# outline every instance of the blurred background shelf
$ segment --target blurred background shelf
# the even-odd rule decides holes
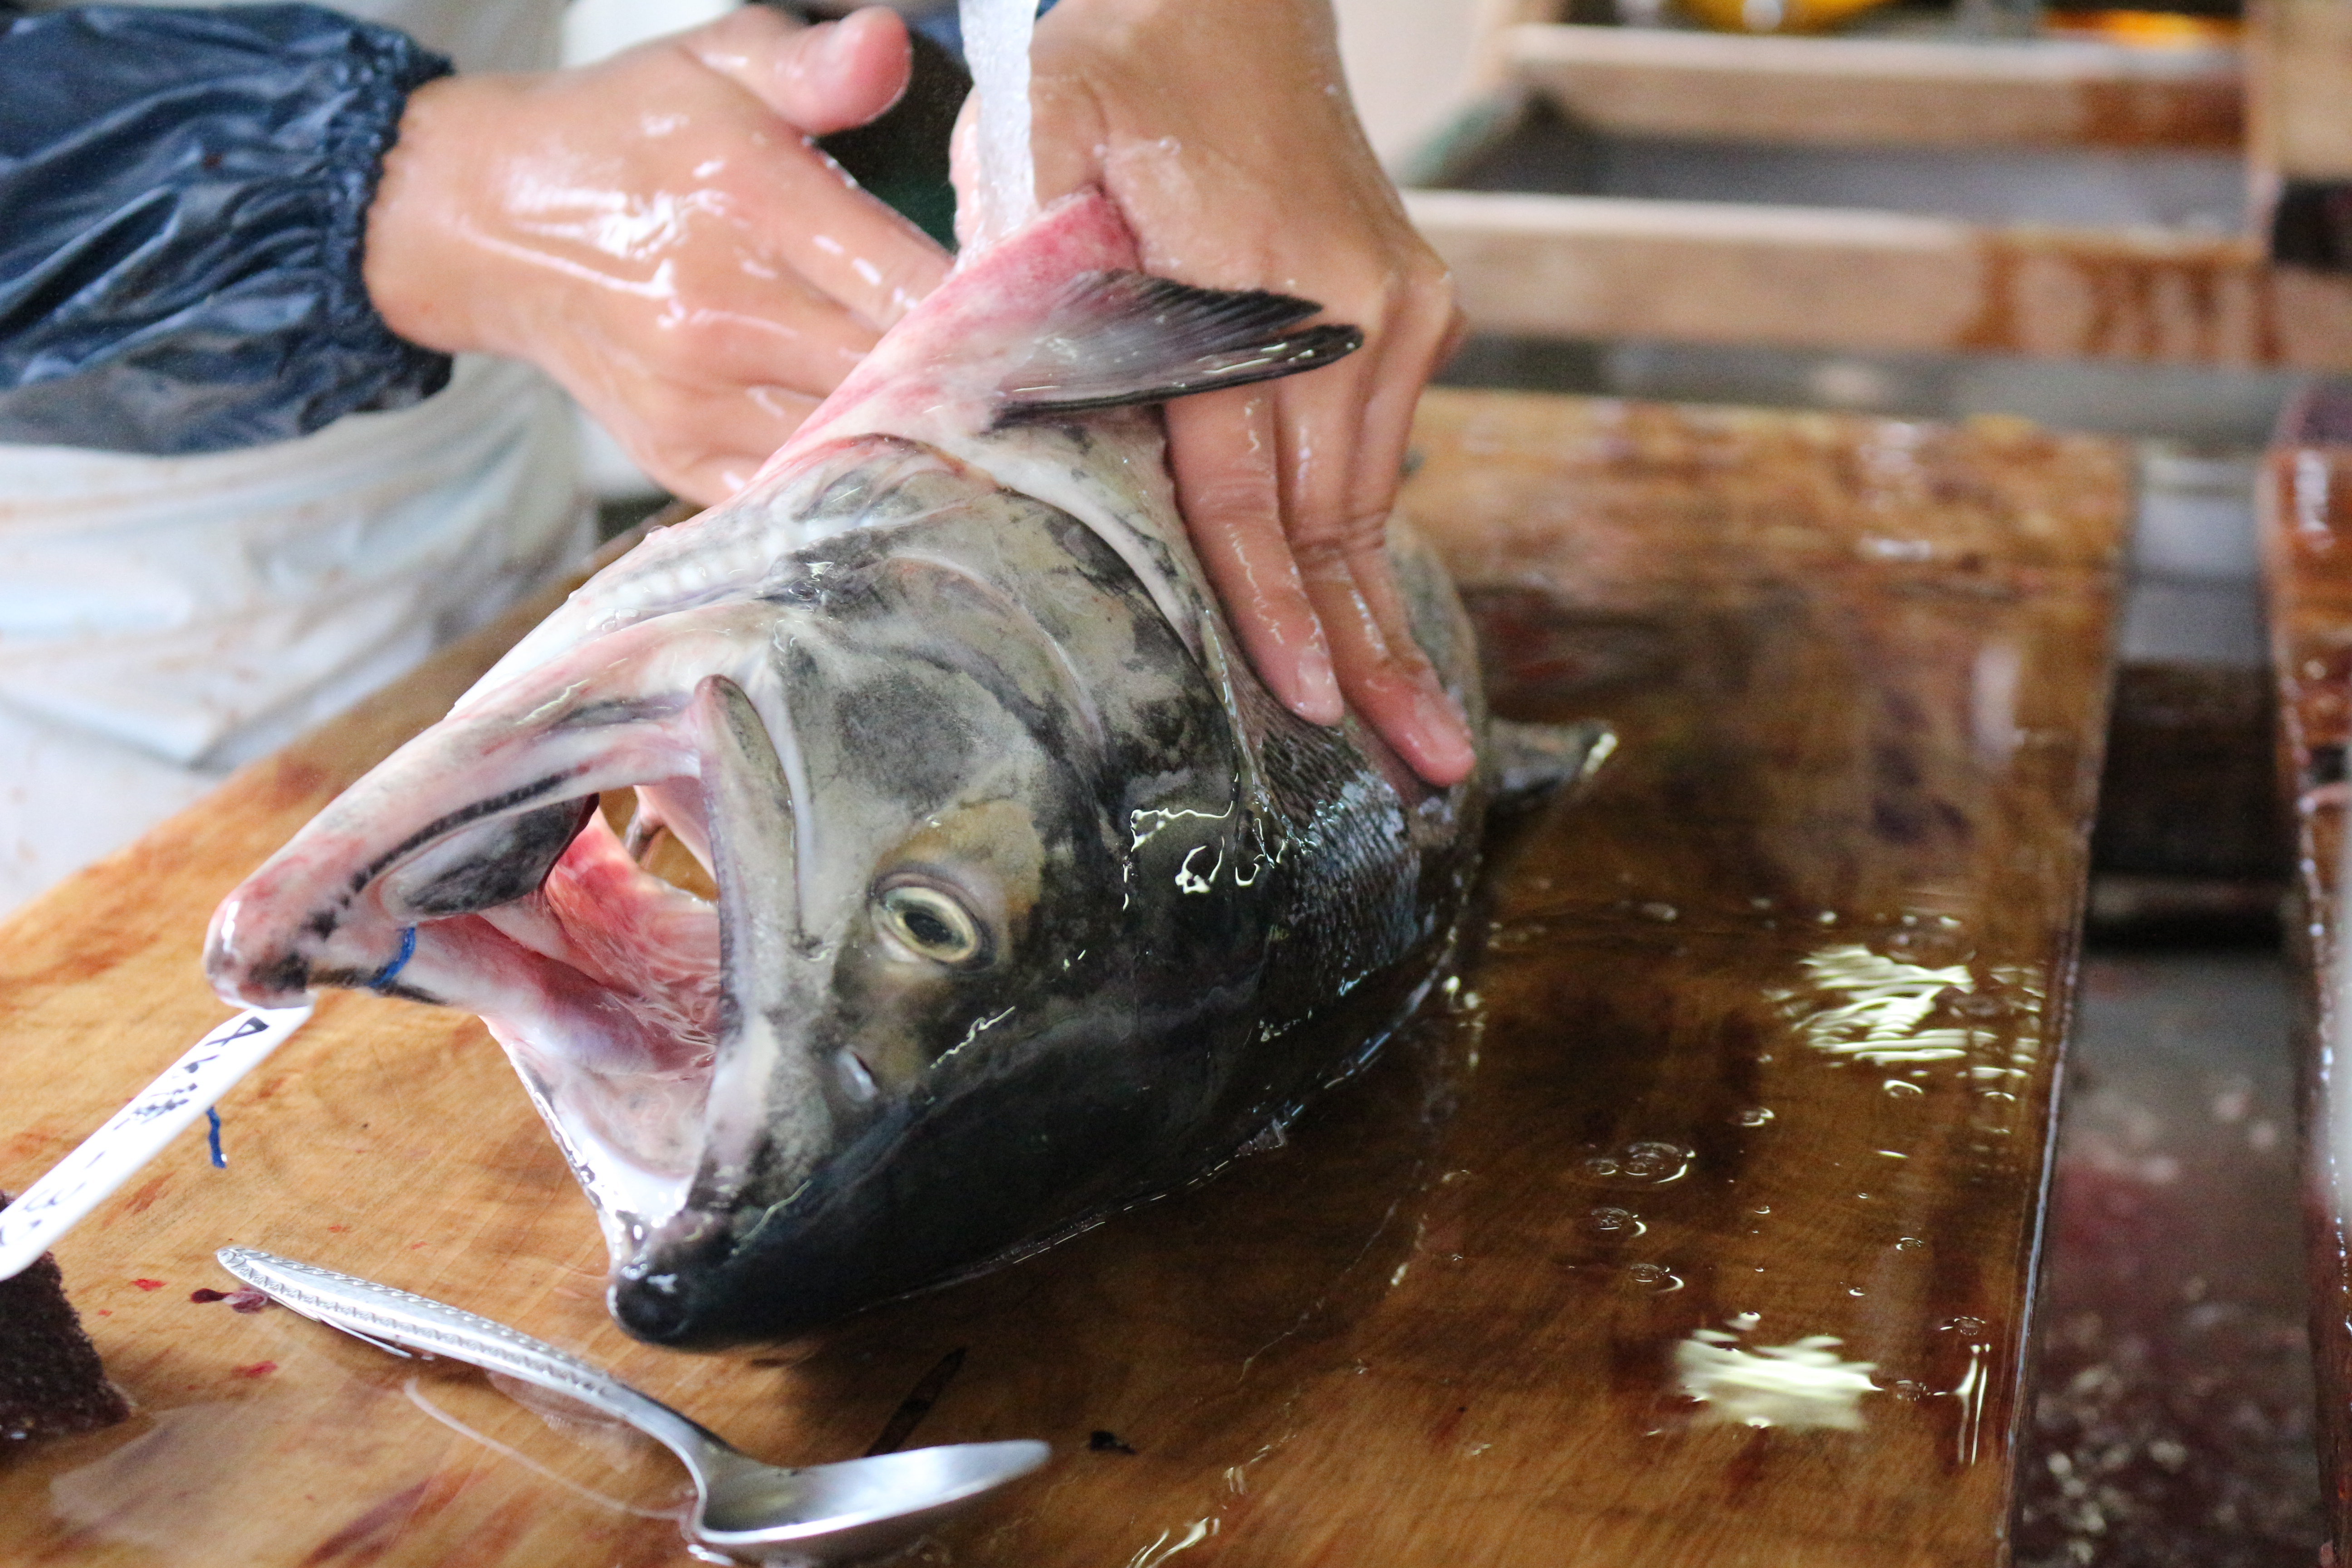
[[[2243,75],[2241,50],[2231,46],[2155,48],[2109,42],[2053,38],[1965,40],[1860,37],[1738,36],[1663,28],[1538,24],[1503,28],[1496,47],[1509,75],[1542,94],[1559,113],[1597,132],[1625,135],[1803,143],[1971,147],[2011,145],[2239,148],[2243,142]]]

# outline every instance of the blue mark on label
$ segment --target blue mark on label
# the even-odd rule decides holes
[[[215,1169],[226,1169],[226,1163],[222,1145],[222,1120],[216,1109],[208,1108],[206,1112],[208,1120],[208,1144],[210,1162]]]

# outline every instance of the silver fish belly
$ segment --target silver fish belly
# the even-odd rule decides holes
[[[208,973],[225,997],[277,1005],[320,985],[367,986],[478,1012],[499,1038],[597,1210],[614,1257],[611,1310],[633,1334],[681,1346],[782,1335],[1035,1247],[1215,1168],[1370,1052],[1438,973],[1477,867],[1487,774],[1433,791],[1353,721],[1325,730],[1290,716],[1252,678],[1187,546],[1165,472],[1156,401],[1315,366],[1354,346],[1348,329],[1298,325],[1313,306],[1268,295],[1221,295],[1141,277],[1116,214],[1091,194],[1066,201],[964,268],[903,323],[736,500],[652,538],[583,589],[452,710],[346,793],[222,904],[207,949]],[[1408,538],[1396,542],[1417,635],[1476,729],[1485,724],[1470,636],[1442,570]],[[602,793],[627,789],[711,871],[719,897],[707,903],[641,870],[594,807]]]

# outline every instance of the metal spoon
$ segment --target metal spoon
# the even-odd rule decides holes
[[[226,1270],[296,1311],[403,1354],[402,1346],[506,1373],[579,1401],[651,1436],[677,1456],[692,1478],[697,1502],[685,1525],[690,1541],[729,1555],[819,1568],[861,1561],[898,1552],[984,1494],[1045,1463],[1050,1447],[1033,1440],[953,1445],[871,1457],[803,1468],[779,1468],[753,1460],[695,1422],[576,1357],[506,1325],[409,1292],[248,1247],[229,1247],[215,1254]]]

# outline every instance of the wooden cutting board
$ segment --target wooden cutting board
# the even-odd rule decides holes
[[[189,1292],[229,1286],[210,1254],[233,1240],[358,1272],[489,1313],[601,1361],[766,1458],[814,1462],[895,1442],[1043,1436],[1056,1447],[1050,1469],[924,1549],[920,1561],[965,1564],[1502,1564],[1826,1568],[2001,1562],[2012,1428],[2107,683],[2114,565],[2128,488],[2114,447],[2000,422],[1958,427],[1449,391],[1427,398],[1408,509],[1447,552],[1482,626],[1498,708],[1522,718],[1606,717],[1622,743],[1591,790],[1503,836],[1461,984],[1269,1152],[1020,1266],[781,1345],[700,1358],[633,1345],[604,1318],[595,1227],[499,1051],[471,1017],[345,994],[223,1104],[225,1170],[191,1136],[59,1249],[70,1287],[138,1416],[121,1428],[0,1456],[0,1562],[213,1564],[655,1563],[679,1561],[677,1469],[649,1446],[446,1364],[398,1361],[276,1309],[247,1315]],[[452,653],[0,926],[0,1183],[22,1185],[222,1014],[195,971],[212,903],[340,787],[443,708],[496,653],[496,636]]]

